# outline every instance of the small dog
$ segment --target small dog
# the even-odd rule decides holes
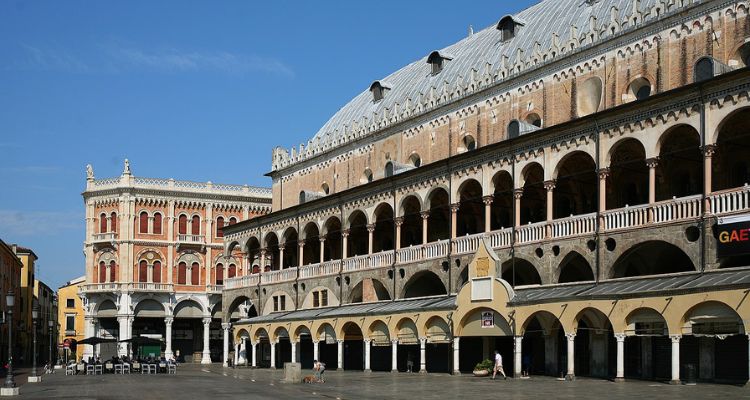
[[[309,376],[305,376],[302,380],[303,383],[316,383],[316,379],[315,376],[311,375],[307,375]]]

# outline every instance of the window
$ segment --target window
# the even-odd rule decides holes
[[[155,261],[153,265],[152,276],[152,282],[157,283],[161,283],[161,265],[160,261]]]
[[[69,308],[75,308],[75,299],[66,299],[66,307]]]
[[[231,278],[235,277],[236,275],[236,265],[234,264],[230,264],[228,270],[228,277]]]
[[[223,233],[220,229],[224,227],[224,218],[220,216],[220,217],[217,218],[216,231],[216,237],[223,237]]]
[[[279,311],[279,301],[278,296],[273,296],[273,311]]]
[[[373,176],[372,172],[369,168],[364,171],[362,176],[360,180],[360,183],[363,184],[369,183],[373,181]]]
[[[153,233],[159,235],[162,233],[162,216],[159,212],[154,214],[153,227]]]
[[[106,233],[107,231],[107,217],[105,213],[102,213],[100,216],[100,225],[99,229],[100,233]]]
[[[75,316],[73,315],[66,315],[66,321],[65,330],[68,331],[75,331]]]
[[[237,218],[233,217],[232,216],[229,220],[229,225],[233,225],[237,223]]]
[[[577,86],[577,113],[578,117],[581,117],[595,113],[599,110],[601,104],[603,91],[602,82],[599,77],[592,77],[587,79],[582,83]]]
[[[116,264],[114,260],[113,259],[110,263],[109,276],[109,282],[114,282],[117,280],[116,277]]]
[[[200,283],[200,268],[198,263],[194,262],[191,267],[191,285],[199,285]]]
[[[501,40],[504,42],[508,41],[514,38],[518,32],[520,26],[523,26],[523,23],[513,18],[513,16],[507,15],[500,20],[496,28],[501,31]]]
[[[316,291],[314,292],[313,293],[313,307],[315,308],[320,307],[319,291]]]
[[[327,183],[323,183],[321,186],[321,187],[320,191],[326,195],[328,195],[330,191],[329,185]]]
[[[415,153],[410,156],[409,161],[413,166],[417,168],[421,166],[421,159],[419,155]]]
[[[223,279],[224,269],[223,264],[219,263],[216,267],[216,275],[215,282],[216,280],[216,285],[223,285]]]
[[[452,60],[453,57],[446,54],[442,54],[438,51],[434,51],[427,57],[427,63],[431,65],[431,74],[436,75],[443,69],[445,61]]]
[[[177,283],[180,284],[185,285],[186,283],[186,271],[187,267],[185,262],[180,262],[178,266],[178,279]]]
[[[199,235],[200,233],[200,217],[196,215],[197,216],[193,216],[191,224],[191,234],[194,235]]]
[[[148,233],[148,212],[144,211],[140,213],[139,218],[139,232],[142,233]]]
[[[286,310],[285,301],[286,296],[285,295],[281,295],[280,298],[280,307],[282,311]]]
[[[107,276],[106,265],[104,261],[99,262],[99,283],[105,283],[106,281]]]
[[[273,296],[273,303],[274,311],[283,311],[286,309],[285,304],[285,295],[281,295],[277,296]]]
[[[143,260],[139,262],[138,278],[138,282],[147,282],[147,278],[148,270],[147,261]]]
[[[383,99],[386,95],[386,91],[390,90],[391,86],[385,82],[379,81],[375,81],[370,85],[370,90],[373,96],[373,102],[377,102]]]
[[[187,232],[187,216],[185,215],[180,215],[178,219],[178,233],[183,235],[188,233]]]
[[[326,307],[328,304],[327,288],[323,290],[313,292],[313,306],[314,308],[321,307]]]
[[[115,212],[112,212],[110,216],[111,222],[111,231],[113,232],[117,232],[117,216]]]

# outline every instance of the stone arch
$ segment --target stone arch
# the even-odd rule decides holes
[[[492,178],[492,193],[491,216],[491,230],[495,230],[512,226],[514,222],[512,217],[513,213],[514,201],[513,195],[514,189],[513,179],[509,171],[505,170],[499,170]]]
[[[243,328],[244,329],[239,329],[235,335],[235,338],[234,343],[237,343],[250,338],[250,334],[247,330]]]
[[[546,220],[546,191],[544,185],[544,168],[539,162],[529,162],[522,170],[520,175],[519,184],[523,191],[521,199],[520,216],[520,221],[522,225],[529,223],[541,222]]]
[[[570,251],[559,264],[556,272],[556,283],[566,283],[588,281],[592,281],[595,279],[593,270],[590,264],[581,254],[576,251]]]
[[[519,328],[518,333],[521,335],[525,334],[527,329],[531,323],[537,320],[542,329],[546,331],[551,331],[554,329],[561,329],[564,333],[564,329],[560,320],[560,319],[549,311],[545,310],[539,310],[531,314],[523,320]]]
[[[688,335],[730,335],[737,334],[744,335],[746,332],[743,318],[730,306],[724,302],[716,300],[710,300],[697,303],[688,309],[683,315],[680,321],[681,333]]]
[[[445,195],[449,204],[450,200],[450,196],[448,195],[449,191],[445,185],[439,184],[432,187],[426,194],[424,198],[423,207],[424,212],[428,210],[432,207],[432,202],[435,198],[435,196],[440,196]]]
[[[205,308],[197,299],[191,298],[186,298],[181,300],[175,305],[174,309],[173,314],[175,318],[202,318],[208,315]]]
[[[274,330],[273,334],[272,341],[278,342],[281,339],[290,339],[289,333],[287,329],[283,326],[279,326]]]
[[[416,202],[419,206],[419,211],[422,211],[424,208],[424,203],[425,203],[419,193],[414,192],[406,194],[402,197],[398,203],[398,216],[403,217],[405,212],[404,207],[407,202]]]
[[[301,340],[300,337],[302,336],[306,336],[308,335],[312,337],[311,329],[306,325],[304,324],[300,324],[294,328],[292,340],[297,341]]]
[[[367,227],[369,223],[366,213],[360,210],[355,210],[347,217],[347,227],[349,231],[348,242],[348,249],[346,257],[368,254],[369,233],[368,232]]]
[[[300,308],[305,309],[315,308],[320,307],[332,307],[340,305],[339,299],[336,294],[338,292],[333,290],[327,286],[322,285],[318,285],[311,288],[308,288],[301,306]],[[315,299],[315,292],[322,291],[324,290],[327,291],[327,305],[321,304],[320,303],[317,307],[314,303]]]
[[[372,341],[374,346],[389,346],[391,341],[391,337],[390,330],[387,323],[382,320],[378,319],[369,324],[367,332],[368,338]]]
[[[665,274],[679,272],[695,271],[695,266],[689,256],[679,247],[669,242],[658,240],[653,240],[638,243],[627,249],[617,258],[612,267],[612,278]]]
[[[395,245],[394,211],[392,205],[386,201],[377,205],[373,212],[372,219],[374,226],[372,249],[373,253],[384,251],[393,250]]]
[[[581,215],[596,212],[597,206],[597,193],[598,179],[595,161],[588,152],[577,150],[567,154],[556,164],[553,176],[555,183],[553,202],[553,210],[554,218],[563,218],[573,215]]]
[[[504,315],[497,310],[487,307],[479,306],[468,310],[460,320],[455,335],[460,337],[469,336],[513,336],[513,330]],[[482,327],[482,312],[490,312],[494,313],[494,327]]]
[[[660,312],[650,307],[643,306],[632,310],[621,322],[615,321],[615,332],[624,332],[627,336],[637,336],[668,335],[670,330],[666,319]]]
[[[703,157],[701,150],[700,134],[693,126],[685,124],[679,124],[668,129],[659,137],[656,150],[659,155],[659,159],[656,171],[656,201],[666,200],[676,197],[684,197],[701,193],[703,189]]]
[[[317,327],[315,336],[314,341],[316,339],[322,342],[335,342],[339,336],[334,328],[331,324],[327,322],[323,322]]]
[[[429,343],[448,343],[452,339],[451,332],[451,327],[445,319],[439,316],[431,316],[425,323],[423,329],[424,335]]]
[[[279,244],[284,246],[283,253],[283,265],[279,267],[284,268],[296,267],[299,265],[298,254],[299,256],[298,248],[299,234],[296,228],[292,227],[287,227],[282,236],[282,243]]]
[[[457,236],[464,236],[484,232],[484,216],[483,189],[480,182],[472,178],[468,178],[461,183],[456,192],[459,205],[456,221],[457,226],[455,227]]]
[[[417,194],[411,194],[401,199],[399,210],[399,214],[402,219],[400,245],[401,248],[422,244],[422,240],[423,232],[421,212],[423,205],[421,200]]]
[[[590,306],[592,307],[586,307],[580,310],[573,319],[574,329],[579,330],[581,322],[584,322],[588,328],[602,330],[612,329],[612,325],[610,320],[606,313],[596,307]]]
[[[238,319],[256,317],[258,313],[255,305],[249,297],[241,295],[236,297],[229,302],[224,313],[225,318],[233,319],[234,318]]]
[[[402,293],[401,298],[407,298],[433,296],[446,294],[447,290],[440,277],[432,271],[424,270],[416,273],[405,283]]]
[[[323,253],[323,257],[324,261],[334,260],[342,258],[342,227],[340,219],[335,216],[330,216],[323,225],[321,233],[321,237],[325,237]]]
[[[576,97],[577,111],[576,113],[578,117],[581,117],[595,113],[600,109],[603,98],[603,84],[601,79],[597,76],[592,76],[577,85]]]
[[[387,286],[383,284],[380,280],[373,278],[364,278],[353,286],[349,294],[349,303],[356,303],[380,301],[385,300],[389,300],[392,298]]]
[[[138,302],[134,308],[134,317],[147,317],[162,318],[167,314],[163,305],[159,302],[153,299],[143,299]]]
[[[362,328],[358,322],[350,320],[343,323],[339,331],[337,331],[337,338],[345,340],[363,340],[363,332]]]
[[[112,299],[106,299],[97,304],[96,311],[97,318],[113,318],[117,316],[118,308],[115,303]]]
[[[439,186],[431,190],[425,198],[425,206],[429,212],[428,221],[428,242],[432,242],[447,239],[450,237],[449,223],[450,225],[450,201],[449,192],[446,188]]]
[[[642,204],[648,202],[648,176],[649,172],[646,162],[646,149],[639,139],[632,138],[625,138],[616,142],[611,148],[607,156],[609,168],[609,175],[607,179],[607,209],[613,209]]]
[[[261,342],[270,341],[270,336],[265,328],[259,327],[255,332],[253,336],[253,338],[256,343]]]
[[[289,311],[295,309],[294,297],[289,294],[286,290],[279,289],[275,290],[267,296],[265,303],[263,306],[263,316],[275,311],[273,307],[273,296],[283,296],[285,297],[284,301],[286,307],[277,311]],[[281,305],[278,306],[281,308]]]
[[[278,237],[275,232],[271,231],[266,233],[263,238],[263,243],[266,250],[266,265],[261,267],[263,271],[272,270],[277,270],[281,268],[281,265],[279,264],[280,258],[280,242]]]
[[[408,344],[413,345],[419,343],[419,338],[423,336],[423,332],[420,331],[417,325],[412,318],[406,317],[402,317],[395,325],[395,329],[396,337],[399,341],[400,344]]]
[[[504,262],[501,267],[501,273],[502,279],[508,282],[513,286],[538,285],[543,284],[537,268],[533,263],[523,258],[515,257]]]
[[[743,107],[729,114],[720,122],[715,131],[714,141],[715,145],[715,153],[712,159],[712,190],[717,191],[740,187],[750,182],[750,133],[750,107]]]

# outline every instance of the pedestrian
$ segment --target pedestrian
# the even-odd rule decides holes
[[[527,377],[529,377],[532,364],[531,354],[524,354],[522,360],[522,364],[523,368],[522,372],[522,376]]]
[[[507,380],[507,377],[504,371],[502,357],[498,350],[495,350],[495,366],[494,366],[492,379],[494,380],[498,371],[500,372],[505,380]]]

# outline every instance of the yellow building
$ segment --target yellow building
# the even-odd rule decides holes
[[[35,268],[35,262],[39,259],[31,249],[16,245],[12,245],[16,255],[22,262],[20,285],[19,291],[16,295],[16,301],[18,302],[19,318],[17,349],[15,350],[16,356],[21,358],[18,361],[22,364],[30,362],[32,349],[32,317],[31,312],[34,296]]]
[[[58,310],[59,344],[65,345],[67,340],[68,347],[64,348],[60,356],[65,360],[72,358],[80,359],[79,354],[76,354],[76,345],[77,341],[84,339],[84,313],[83,304],[78,295],[80,286],[85,283],[85,275],[68,282],[63,286],[59,288],[57,293],[58,303]]]

